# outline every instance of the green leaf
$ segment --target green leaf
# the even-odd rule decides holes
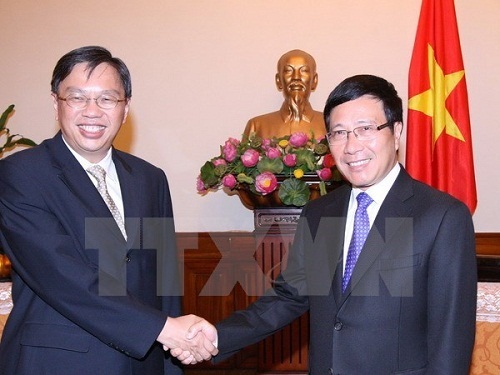
[[[274,174],[279,174],[283,171],[284,165],[281,159],[277,158],[273,159],[271,159],[267,157],[263,157],[257,164],[257,168],[260,173],[268,171]]]
[[[289,178],[284,181],[280,186],[278,194],[281,201],[286,205],[301,207],[305,205],[308,201],[310,197],[310,191],[309,187],[305,181],[300,180],[293,178]]]
[[[230,168],[228,168],[228,173],[237,175],[237,174],[246,172],[246,168],[243,164],[240,159],[237,159],[230,164]]]
[[[204,184],[206,188],[208,188],[216,185],[219,183],[219,179],[215,174],[215,167],[213,163],[209,161],[208,161],[201,167],[200,172],[200,177]]]
[[[320,195],[322,196],[327,194],[326,185],[324,181],[320,181],[319,183]]]
[[[322,156],[328,153],[329,151],[329,146],[321,142],[314,146],[314,151],[317,155]]]
[[[297,153],[297,166],[301,167],[304,171],[305,172],[310,171],[314,171],[316,167],[316,158],[314,154],[311,150],[307,149],[300,149],[302,150],[297,150],[296,155]]]
[[[339,170],[336,167],[332,169],[332,180],[338,182],[342,181],[343,179],[342,175]]]
[[[0,159],[3,155],[4,151],[14,148],[19,145],[30,146],[36,146],[36,143],[30,139],[26,138],[19,134],[11,134],[9,129],[6,124],[10,116],[14,109],[15,105],[10,105],[2,114],[0,117],[0,136],[2,137],[3,143],[0,147]]]
[[[14,109],[15,106],[14,105],[10,105],[2,114],[0,117],[0,131],[6,130],[5,129],[6,123],[8,118],[10,114]]]
[[[243,173],[239,173],[236,178],[238,182],[242,183],[253,184],[254,180],[252,177],[248,176],[247,175]]]
[[[36,146],[37,144],[33,141],[30,139],[22,137],[22,138],[19,139],[13,142],[13,145],[21,145],[32,146]]]

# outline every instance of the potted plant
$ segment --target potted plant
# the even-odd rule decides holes
[[[14,105],[10,105],[2,114],[0,117],[0,159],[2,158],[5,152],[13,149],[18,146],[36,146],[35,142],[18,134],[12,134],[10,130],[7,126],[7,122],[14,110]],[[0,246],[0,280],[8,279],[10,276],[11,266],[10,262]]]
[[[7,121],[14,110],[15,105],[10,105],[2,114],[0,118],[0,141],[1,143],[3,139],[3,145],[0,143],[0,158],[2,158],[5,151],[11,150],[16,147],[21,145],[28,146],[34,146],[37,144],[35,142],[18,134],[11,134],[10,130],[7,126]]]
[[[197,181],[197,190],[201,194],[220,189],[224,190],[229,194],[236,192],[246,207],[251,209],[266,207],[302,207],[310,200],[314,199],[345,183],[337,168],[329,151],[328,143],[324,136],[319,140],[300,131],[280,138],[263,139],[253,134],[241,141],[231,137],[220,148],[220,153],[206,162],[201,168]]]

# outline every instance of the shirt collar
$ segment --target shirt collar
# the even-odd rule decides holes
[[[65,144],[84,170],[86,170],[90,167],[97,164],[101,166],[106,172],[106,176],[114,181],[118,181],[117,176],[116,169],[113,162],[112,157],[112,147],[108,150],[105,156],[100,162],[96,163],[92,163],[76,152],[66,141],[63,136],[62,138]]]
[[[383,202],[388,193],[395,181],[399,173],[401,168],[398,162],[395,165],[382,181],[370,187],[365,191],[373,200],[376,203],[380,206]],[[362,190],[357,188],[353,188],[351,194],[351,199],[356,198],[358,194],[362,192]]]

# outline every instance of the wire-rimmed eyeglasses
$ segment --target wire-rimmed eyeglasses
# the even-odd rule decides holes
[[[66,102],[69,107],[76,109],[85,109],[88,105],[90,100],[94,100],[99,108],[104,109],[114,109],[119,102],[124,102],[128,99],[119,99],[111,95],[101,95],[96,98],[89,98],[84,95],[80,94],[71,94],[64,98],[57,96],[57,100],[61,100]]]
[[[340,129],[329,132],[326,135],[327,139],[330,144],[338,144],[346,142],[350,133],[353,133],[359,141],[368,141],[374,139],[376,136],[377,132],[387,127],[392,125],[392,122],[388,122],[379,126],[373,125],[366,125],[354,128],[351,132],[344,129]]]

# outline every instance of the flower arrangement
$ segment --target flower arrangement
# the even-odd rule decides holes
[[[264,196],[277,192],[280,200],[284,205],[300,207],[305,205],[311,198],[310,183],[311,179],[318,184],[321,196],[327,193],[327,186],[342,180],[329,151],[329,147],[326,138],[319,139],[309,138],[304,132],[298,132],[279,138],[263,139],[253,134],[240,140],[230,137],[220,148],[220,154],[206,162],[200,169],[200,174],[197,179],[197,189],[200,194],[205,194],[209,191],[224,188],[230,190],[247,189],[254,194]]]

